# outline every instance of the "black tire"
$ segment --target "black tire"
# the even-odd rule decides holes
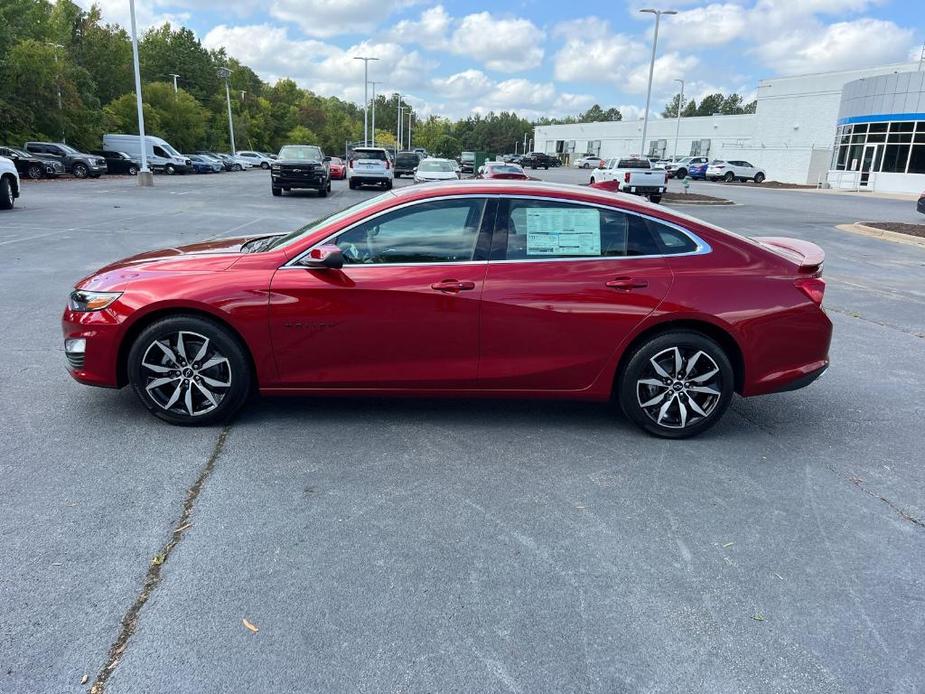
[[[706,431],[720,419],[730,404],[734,391],[734,372],[728,356],[719,344],[701,333],[690,330],[676,330],[656,335],[638,346],[629,354],[616,385],[616,395],[622,410],[627,418],[649,433],[663,438],[678,439],[691,437]],[[680,379],[675,364],[675,348],[682,357]],[[656,363],[662,368],[661,374],[655,367]],[[706,416],[696,413],[695,406]],[[703,388],[698,393],[690,388]]]
[[[15,203],[15,199],[12,181],[10,177],[5,176],[0,179],[0,209],[5,210],[13,209]]]
[[[176,174],[176,169],[172,164],[168,164],[165,168],[164,170],[167,175],[171,175],[171,176]]]
[[[390,191],[393,187],[393,181],[390,179],[386,181],[385,185],[385,189]]]
[[[682,179],[686,177],[688,173],[688,171],[687,170],[683,168],[679,168],[675,173],[675,178]]]
[[[348,181],[348,185],[350,189],[354,189],[356,188],[354,179],[350,178]]]
[[[88,167],[84,164],[78,162],[73,165],[72,170],[72,174],[77,178],[83,179],[87,177],[88,173]]]
[[[590,179],[590,185],[594,185],[595,183],[596,182],[594,177],[592,176]]]
[[[318,197],[323,197],[321,198],[327,197],[328,191],[327,187],[326,186],[321,188],[317,190]]]
[[[270,168],[270,164],[264,161],[262,163],[261,161],[260,167],[265,170]]]
[[[736,181],[735,180],[735,176],[733,172],[727,172],[724,176],[724,181],[728,183]]]
[[[242,171],[242,167],[240,163],[236,163],[232,165],[232,171],[233,171],[237,172]]]
[[[271,187],[272,195],[277,197],[282,195],[282,189],[278,187]]]
[[[209,425],[227,420],[239,410],[250,394],[253,377],[247,353],[235,335],[218,322],[196,316],[178,315],[156,321],[142,331],[135,340],[128,354],[127,371],[133,390],[148,410],[157,417],[172,424],[188,426]],[[160,379],[170,379],[161,386],[151,386]],[[166,344],[172,357],[155,343]],[[215,403],[210,402],[202,388],[210,392]],[[180,349],[177,339],[182,334],[184,350]],[[182,351],[187,352],[187,359],[181,357]],[[208,340],[203,351],[203,337]],[[202,361],[193,361],[201,356]]]
[[[755,175],[754,180],[755,184],[760,184],[764,182],[765,178],[764,174],[759,172]]]
[[[37,164],[33,164],[28,167],[26,174],[27,177],[32,180],[37,180],[42,178],[45,174],[45,168],[41,165]]]
[[[132,176],[136,176],[137,175],[139,170],[137,166],[133,165],[130,165],[128,169],[127,173]]]
[[[650,195],[649,198],[650,202],[654,203],[655,204],[659,204],[661,201],[662,197],[663,196],[659,194],[657,195]]]

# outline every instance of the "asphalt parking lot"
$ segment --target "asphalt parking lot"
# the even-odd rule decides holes
[[[685,212],[738,231],[809,238],[826,248],[827,306],[835,325],[830,372],[806,390],[734,402],[724,420],[700,439],[670,442],[647,437],[607,406],[538,402],[262,399],[225,428],[175,429],[149,416],[131,393],[76,385],[66,373],[58,319],[73,282],[107,262],[136,252],[219,236],[287,230],[370,194],[337,182],[326,200],[307,192],[272,198],[266,171],[207,176],[158,177],[154,189],[138,189],[131,178],[27,183],[14,212],[0,214],[0,291],[15,304],[2,313],[0,439],[0,692],[112,692],[346,691],[611,692],[913,692],[925,690],[922,635],[925,631],[925,370],[925,249],[842,232],[835,225],[862,220],[923,222],[909,201],[704,183],[692,189],[733,199],[734,207],[684,207]],[[560,181],[586,180],[586,172],[555,170],[537,176]]]

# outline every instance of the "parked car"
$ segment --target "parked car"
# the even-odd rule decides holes
[[[592,155],[588,154],[576,159],[574,165],[577,168],[587,169],[600,167],[605,161],[596,155]]]
[[[396,179],[404,175],[413,175],[414,171],[418,166],[421,159],[417,152],[411,151],[399,152],[395,158],[394,175]]]
[[[917,211],[925,215],[925,191],[923,191],[918,201],[917,206]]]
[[[390,152],[384,148],[362,147],[353,149],[348,165],[347,173],[349,188],[354,189],[369,184],[379,185],[387,189],[392,189],[394,173]]]
[[[414,174],[414,183],[422,183],[438,181],[457,180],[461,177],[461,172],[459,164],[455,161],[450,159],[436,158],[425,158],[418,165]]]
[[[0,209],[5,210],[13,209],[16,200],[20,195],[20,179],[18,171],[13,161],[0,155]]]
[[[311,145],[286,145],[281,148],[276,160],[271,164],[271,191],[273,196],[281,196],[283,191],[289,191],[293,189],[315,189],[320,197],[325,197],[331,190],[331,179],[328,164],[331,158],[324,155],[320,147]]]
[[[59,161],[42,158],[19,149],[10,147],[0,147],[0,155],[12,161],[19,175],[33,180],[48,177],[53,177],[64,173],[64,167]]]
[[[667,172],[663,169],[654,169],[649,159],[637,157],[626,158],[609,160],[604,168],[598,169],[592,173],[589,181],[590,185],[647,197],[652,203],[659,203],[667,188]]]
[[[766,177],[765,172],[759,168],[754,166],[750,163],[743,160],[717,160],[710,161],[706,171],[706,176],[709,180],[716,181],[721,179],[727,182],[751,180],[758,184],[762,183]]]
[[[346,163],[341,157],[331,157],[329,164],[329,169],[331,180],[342,180],[346,179]]]
[[[529,180],[529,178],[521,166],[509,163],[493,161],[486,161],[480,169],[476,178],[482,179],[501,180]]]
[[[224,155],[209,151],[200,151],[195,153],[204,157],[213,159],[220,162],[224,171],[231,171],[235,170],[235,164],[233,159],[228,155]]]
[[[236,156],[251,163],[252,166],[265,169],[269,169],[273,161],[270,157],[257,151],[248,150],[236,151]]]
[[[777,237],[749,239],[632,197],[560,183],[452,181],[405,188],[367,200],[287,234],[224,238],[142,254],[112,264],[77,282],[62,316],[66,363],[72,376],[82,383],[110,387],[130,385],[145,407],[161,420],[180,425],[209,424],[229,419],[255,391],[267,395],[384,395],[524,397],[617,401],[628,419],[653,435],[678,439],[702,433],[720,419],[735,395],[749,396],[804,388],[827,369],[832,325],[824,310],[823,250],[809,241]]]
[[[688,177],[695,180],[705,180],[708,162],[696,163],[692,162],[687,165],[687,173],[685,177]]]
[[[219,173],[224,169],[220,162],[204,157],[201,155],[185,155],[191,162],[193,172],[198,174],[213,173]]]
[[[28,153],[56,159],[62,165],[63,169],[78,178],[84,178],[88,177],[97,178],[106,172],[106,164],[105,160],[94,155],[83,153],[64,143],[42,142],[26,142],[24,148]]]
[[[541,152],[533,152],[523,156],[519,163],[524,168],[538,169],[539,168],[548,169],[559,165],[559,161],[556,158]]]
[[[108,174],[120,174],[137,175],[140,169],[140,163],[131,158],[127,153],[104,150],[94,150],[92,153],[101,157],[106,161]]]
[[[460,169],[461,173],[475,173],[475,152],[467,151],[462,151],[459,158]]]
[[[244,159],[229,153],[217,153],[217,156],[225,163],[227,168],[232,171],[240,171],[252,168],[252,163]]]
[[[140,164],[143,146],[150,171],[172,175],[179,173],[184,174],[192,170],[191,162],[188,158],[178,152],[172,145],[162,138],[150,135],[146,136],[143,144],[140,136],[128,134],[111,133],[103,135],[103,150],[125,153]]]
[[[215,154],[207,153],[197,153],[203,160],[218,165],[217,172],[222,172],[230,170],[230,166],[227,166],[225,161]]]
[[[676,178],[681,179],[687,177],[691,166],[697,166],[709,163],[709,158],[697,156],[695,157],[683,157],[678,162],[666,164],[666,170]]]

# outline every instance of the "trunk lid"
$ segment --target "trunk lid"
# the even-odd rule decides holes
[[[805,240],[786,237],[764,237],[760,236],[751,238],[764,247],[796,263],[800,273],[818,276],[821,275],[825,257],[825,251],[816,244]]]

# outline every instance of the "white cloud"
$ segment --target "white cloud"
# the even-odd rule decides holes
[[[403,20],[397,23],[389,33],[389,37],[398,42],[416,43],[429,50],[441,50],[446,48],[448,42],[447,38],[452,22],[452,18],[440,4],[422,12],[419,20]]]
[[[748,28],[748,11],[740,5],[729,3],[716,3],[679,12],[662,25],[662,32],[669,45],[688,45],[694,36],[698,46],[710,46],[721,45],[741,37]]]
[[[471,69],[445,77],[434,78],[431,83],[434,90],[438,94],[449,99],[465,99],[476,98],[489,92],[493,88],[493,83],[481,70]]]
[[[637,40],[624,34],[610,35],[605,31],[596,38],[588,39],[586,33],[570,37],[554,57],[554,75],[557,80],[564,81],[612,83],[622,77],[628,63],[645,59],[646,53],[645,46]]]
[[[296,24],[308,36],[327,37],[343,34],[372,33],[380,23],[389,17],[393,12],[411,3],[406,0],[274,0],[269,10],[273,17]]]

